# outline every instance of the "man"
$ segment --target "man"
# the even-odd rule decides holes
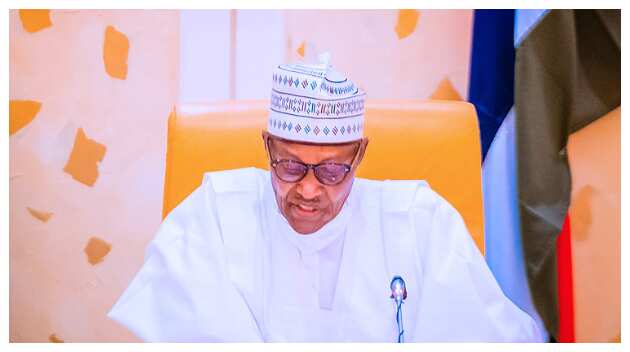
[[[405,342],[424,341],[541,341],[535,323],[503,295],[455,209],[421,181],[377,181],[355,178],[355,172],[366,151],[368,140],[363,134],[365,94],[345,77],[323,65],[282,65],[274,70],[268,129],[261,134],[270,164],[270,172],[252,168],[207,173],[199,187],[168,215],[148,249],[143,267],[108,315],[147,341],[358,341]],[[399,311],[393,299],[390,284],[394,276],[401,276],[407,293]]]

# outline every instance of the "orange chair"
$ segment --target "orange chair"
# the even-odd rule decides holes
[[[357,172],[358,177],[374,179],[423,179],[429,182],[430,186],[450,202],[461,214],[480,251],[484,253],[482,195],[481,186],[481,152],[476,112],[471,104],[463,102],[441,101],[367,101],[366,106],[365,134],[370,140],[365,157]],[[245,167],[269,168],[261,137],[261,130],[266,127],[268,101],[228,101],[220,103],[178,106],[169,116],[163,211],[163,217],[199,185],[205,172]]]

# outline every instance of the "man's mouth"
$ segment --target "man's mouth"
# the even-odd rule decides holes
[[[299,217],[312,217],[316,215],[319,211],[319,209],[311,206],[300,204],[292,204],[292,208],[294,209],[294,213]]]

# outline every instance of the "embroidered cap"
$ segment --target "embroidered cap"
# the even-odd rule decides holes
[[[294,64],[280,65],[274,69],[268,127],[268,133],[289,140],[316,143],[340,143],[354,141],[361,139],[363,135],[365,93],[344,75],[332,69],[327,62],[320,64],[309,65],[303,64]]]

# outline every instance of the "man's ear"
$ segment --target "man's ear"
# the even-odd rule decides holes
[[[359,154],[357,162],[357,166],[360,165],[361,162],[365,154],[369,141],[370,140],[366,137],[362,139],[362,140],[359,147],[360,149],[358,153],[360,153]]]
[[[269,135],[267,131],[263,130],[261,132],[261,136],[263,141],[264,147],[267,154],[268,156],[269,154],[269,153],[267,141]]]

